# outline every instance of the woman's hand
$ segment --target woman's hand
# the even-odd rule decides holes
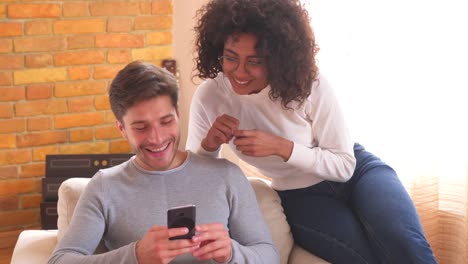
[[[232,139],[233,135],[233,130],[238,129],[239,124],[239,120],[231,116],[225,114],[217,118],[208,132],[207,136],[204,138],[201,144],[203,148],[207,151],[212,152],[218,150],[221,145],[228,142]]]
[[[284,161],[289,160],[292,152],[293,146],[293,142],[284,138],[263,131],[257,130],[235,130],[234,133],[235,139],[233,142],[237,150],[243,154],[249,156],[259,157],[263,157],[275,155],[282,157]]]
[[[136,253],[139,264],[166,264],[173,260],[177,256],[190,252],[192,252],[199,247],[199,242],[197,242],[192,239],[168,240],[171,237],[188,234],[188,228],[173,228],[169,229],[164,226],[153,226],[136,245]]]
[[[200,243],[200,247],[193,252],[192,255],[200,260],[207,260],[212,259],[218,262],[222,263],[226,262],[230,260],[232,255],[231,240],[228,232],[221,223],[213,223],[211,224],[207,224],[196,226],[196,230],[198,233],[194,240]]]

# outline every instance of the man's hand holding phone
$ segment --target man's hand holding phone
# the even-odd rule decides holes
[[[136,252],[138,263],[143,264],[149,263],[154,264],[165,264],[169,263],[178,256],[187,253],[192,252],[200,246],[200,243],[191,239],[170,240],[170,238],[186,235],[190,232],[186,227],[176,228],[168,228],[164,226],[153,226],[145,235],[141,240],[137,242],[136,248]]]
[[[226,262],[230,260],[232,255],[231,239],[230,238],[229,233],[225,228],[223,224],[217,223],[208,224],[200,225],[196,226],[197,235],[193,239],[200,244],[199,248],[195,249],[192,254],[192,255],[200,260],[205,260],[212,259],[218,262],[222,263]]]
[[[172,208],[167,211],[167,226],[153,226],[137,244],[136,247],[136,252],[139,263],[166,264],[168,263],[178,256],[186,253],[193,252],[201,243],[192,238],[195,233],[195,222],[196,216],[195,205],[186,205]]]

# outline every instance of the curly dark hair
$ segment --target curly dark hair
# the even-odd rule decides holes
[[[318,69],[316,63],[315,56],[319,49],[310,23],[309,15],[303,4],[298,0],[213,0],[197,11],[198,22],[195,27],[197,56],[195,60],[197,72],[195,76],[204,79],[216,77],[218,73],[222,71],[222,66],[217,58],[223,54],[224,44],[228,37],[236,34],[247,33],[254,34],[257,38],[256,50],[259,55],[265,57],[267,75],[271,87],[270,98],[275,99],[280,98],[284,107],[289,108],[288,104],[293,101],[301,103],[311,94],[312,82],[317,79]]]
[[[139,102],[147,100],[164,95],[168,95],[171,99],[172,104],[177,110],[178,100],[178,94],[179,90],[176,78],[168,71],[163,68],[158,67],[152,64],[140,61],[135,61],[130,63],[120,71],[118,73],[111,83],[109,90],[109,97],[111,108],[117,120],[123,124],[123,117],[129,108]]]

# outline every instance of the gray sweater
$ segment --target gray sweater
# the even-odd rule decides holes
[[[87,186],[76,207],[68,230],[50,258],[48,263],[138,263],[135,250],[136,241],[142,238],[153,225],[167,225],[167,208],[188,204],[196,204],[196,223],[201,224],[217,222],[223,223],[230,233],[232,248],[232,259],[227,263],[279,263],[279,257],[257,204],[255,195],[248,181],[238,167],[228,161],[203,157],[189,152],[187,160],[178,168],[161,172],[147,171],[138,166],[133,157],[128,161],[117,166],[97,172]],[[172,263],[214,263],[212,262],[198,262],[190,253],[178,257]],[[102,238],[110,252],[97,255],[92,255]]]

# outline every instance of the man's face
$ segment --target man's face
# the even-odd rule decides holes
[[[169,96],[164,95],[140,102],[129,108],[123,118],[123,124],[117,121],[117,125],[122,134],[128,141],[133,151],[136,155],[136,163],[146,170],[155,171],[162,171],[172,169],[177,167],[183,163],[183,154],[177,150],[180,139],[180,135],[178,123],[178,112],[172,105],[171,100]]]

